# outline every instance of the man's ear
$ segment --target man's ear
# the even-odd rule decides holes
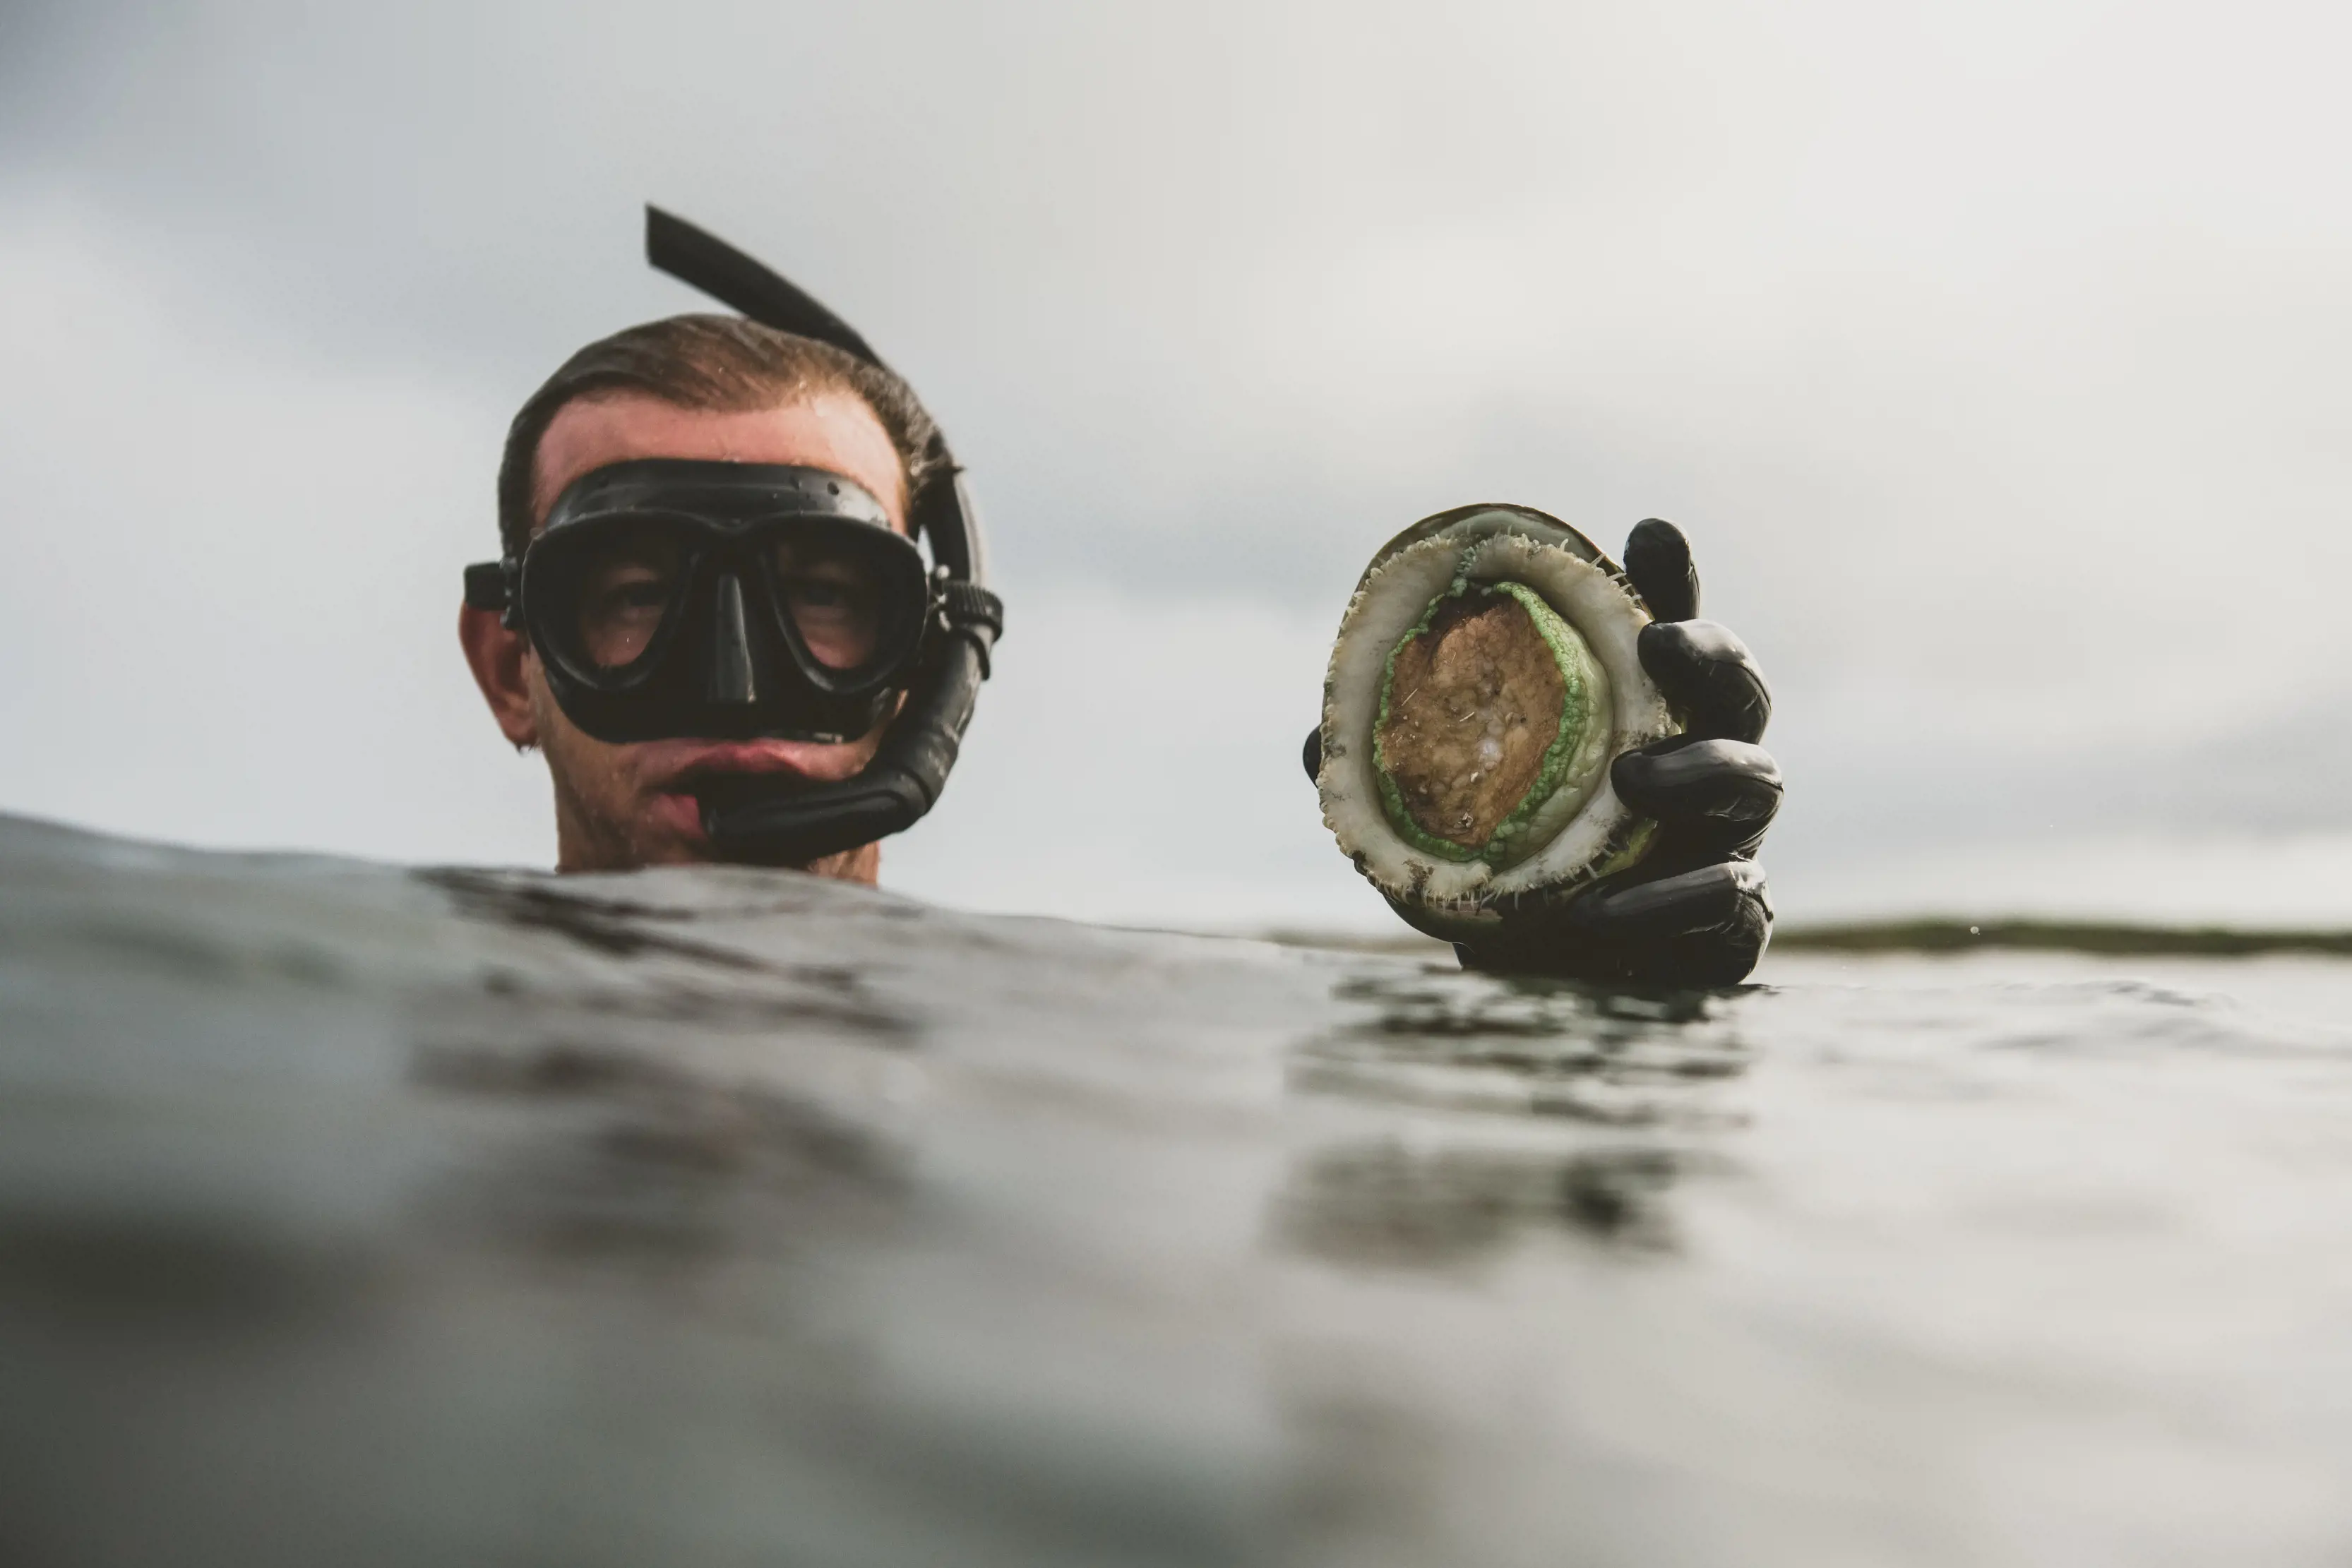
[[[519,748],[540,743],[523,666],[529,643],[524,633],[504,627],[498,612],[462,606],[457,629],[465,654],[483,695],[507,740]]]

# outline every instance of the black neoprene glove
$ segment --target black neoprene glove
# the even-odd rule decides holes
[[[1752,858],[1780,804],[1783,785],[1776,763],[1759,744],[1771,713],[1769,694],[1753,658],[1735,635],[1718,624],[1696,619],[1700,590],[1686,539],[1672,523],[1650,518],[1633,529],[1624,556],[1626,573],[1655,618],[1639,635],[1638,653],[1645,670],[1687,722],[1686,733],[1627,752],[1612,763],[1612,783],[1622,800],[1660,822],[1660,838],[1637,867],[1599,882],[1563,905],[1514,915],[1495,936],[1455,948],[1466,967],[1611,982],[1697,987],[1736,984],[1752,971],[1769,938],[1773,915],[1763,873]],[[1319,737],[1309,736],[1309,775],[1319,763]]]

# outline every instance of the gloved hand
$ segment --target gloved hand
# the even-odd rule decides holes
[[[1562,905],[1514,915],[1495,936],[1455,947],[1465,967],[1612,982],[1685,986],[1734,985],[1751,972],[1768,942],[1773,915],[1763,873],[1752,858],[1780,804],[1783,786],[1777,765],[1758,744],[1771,712],[1769,691],[1748,649],[1726,628],[1696,618],[1700,592],[1687,542],[1674,524],[1651,518],[1633,528],[1623,558],[1628,577],[1656,619],[1639,634],[1638,653],[1644,669],[1687,721],[1686,733],[1627,752],[1613,762],[1611,781],[1621,799],[1660,822],[1660,838],[1639,865],[1594,884]],[[1306,751],[1310,777],[1319,770],[1319,735],[1310,735]]]

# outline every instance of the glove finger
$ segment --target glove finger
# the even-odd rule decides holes
[[[1634,526],[1625,548],[1624,563],[1628,577],[1657,622],[1690,621],[1698,613],[1699,584],[1686,538],[1672,522],[1652,517]]]
[[[1675,943],[1684,938],[1712,936],[1739,939],[1751,931],[1768,931],[1772,914],[1764,872],[1752,862],[1734,861],[1710,865],[1656,881],[1597,891],[1570,905],[1570,925],[1579,934],[1614,945],[1640,946]]]
[[[1626,753],[1612,764],[1612,781],[1617,795],[1636,810],[1662,821],[1688,845],[1705,844],[1727,852],[1751,847],[1767,831],[1782,800],[1783,781],[1774,758],[1759,746],[1745,742],[1684,736]]]
[[[1307,777],[1312,781],[1318,781],[1322,752],[1319,726],[1307,733],[1302,750],[1302,758]]]
[[[1760,739],[1769,723],[1771,706],[1769,690],[1752,655],[1732,632],[1713,622],[1654,622],[1641,630],[1636,648],[1642,664],[1669,700],[1687,715],[1688,733],[1700,737],[1753,742]]]
[[[1759,888],[1758,896],[1746,901],[1733,920],[1719,927],[1677,938],[1646,953],[1631,967],[1633,974],[1651,983],[1685,987],[1717,987],[1735,985],[1749,977],[1769,940],[1771,919],[1769,903]]]
[[[1495,973],[1539,975],[1603,983],[1705,987],[1737,984],[1753,969],[1769,940],[1773,915],[1764,873],[1750,862],[1736,861],[1713,863],[1659,881],[1594,889],[1560,909],[1510,922],[1474,945],[1456,944],[1457,955],[1465,967]]]

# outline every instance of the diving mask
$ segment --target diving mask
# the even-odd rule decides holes
[[[584,475],[562,493],[522,559],[507,617],[529,633],[562,708],[587,734],[614,744],[675,737],[845,741],[864,737],[893,712],[915,667],[940,598],[918,546],[894,530],[881,503],[850,479],[811,467],[649,458],[615,464]]]

